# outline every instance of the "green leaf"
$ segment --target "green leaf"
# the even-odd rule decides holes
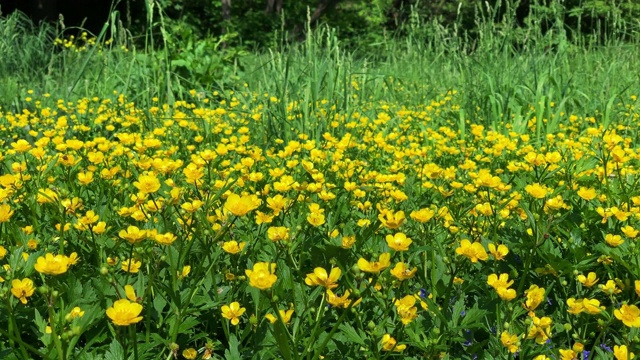
[[[343,323],[339,328],[344,335],[345,335],[347,339],[354,343],[365,346],[365,342],[363,338],[358,332],[357,330],[350,325],[346,323]]]
[[[240,360],[242,359],[238,348],[239,347],[239,343],[235,335],[231,333],[229,340],[229,348],[225,350],[225,359],[228,360]]]
[[[122,346],[118,341],[114,339],[112,343],[110,344],[109,349],[105,355],[105,360],[120,360],[125,359],[125,355],[124,350]]]

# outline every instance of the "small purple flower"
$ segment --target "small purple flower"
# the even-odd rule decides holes
[[[419,292],[419,296],[422,298],[426,298],[428,295],[427,291],[423,288],[421,288]]]
[[[546,299],[549,306],[552,306],[553,304],[552,300],[550,299],[552,298],[547,297]]]
[[[599,345],[602,349],[607,351],[609,352],[613,352],[612,348],[611,348],[605,344],[603,343]]]
[[[590,356],[590,351],[586,350],[583,350],[582,356],[583,360],[588,360]]]
[[[460,315],[463,317],[466,315],[466,311],[463,310]]]
[[[491,326],[490,328],[490,332],[495,335],[497,332],[497,328],[495,326]]]
[[[472,344],[472,340],[468,340],[464,342],[463,345],[468,347],[469,346],[473,345]]]

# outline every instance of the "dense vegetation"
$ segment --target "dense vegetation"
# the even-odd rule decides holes
[[[432,358],[459,359],[629,359],[639,352],[640,304],[640,209],[639,164],[640,28],[632,14],[636,3],[572,2],[463,4],[453,9],[445,2],[407,4],[381,1],[372,9],[357,1],[338,1],[317,21],[274,23],[251,33],[252,14],[242,20],[232,8],[225,30],[204,34],[205,24],[186,21],[192,9],[161,1],[148,3],[144,24],[127,26],[116,10],[98,34],[34,24],[15,12],[0,21],[0,357],[12,359],[205,359]],[[400,21],[390,25],[387,12],[397,10]],[[221,17],[212,4],[210,18]],[[260,2],[248,1],[239,6],[258,6]]]

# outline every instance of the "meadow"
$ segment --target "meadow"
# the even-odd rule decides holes
[[[142,46],[113,20],[98,34],[67,36],[13,14],[0,21],[0,357],[8,359],[388,359],[632,359],[640,350],[640,155],[638,131],[640,120],[640,26],[620,21],[592,36],[570,32],[558,18],[542,27],[534,15],[527,27],[478,19],[478,34],[462,34],[438,23],[414,21],[408,36],[389,39],[366,48],[346,49],[330,28],[311,29],[305,42],[249,53],[231,53],[220,39],[184,50],[178,60],[173,46],[150,32]]]

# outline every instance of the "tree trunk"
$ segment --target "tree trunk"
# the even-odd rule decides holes
[[[335,6],[340,0],[318,0],[318,5],[310,16],[309,23],[313,25],[315,23],[326,13],[326,11]],[[304,38],[303,32],[304,24],[298,24],[294,29],[293,33],[295,37],[302,39]]]

